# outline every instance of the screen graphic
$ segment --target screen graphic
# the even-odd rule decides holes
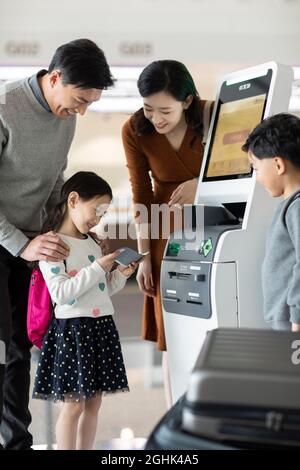
[[[262,119],[263,112],[266,98],[266,94],[259,95],[250,97],[221,104],[217,126],[215,132],[213,146],[211,151],[209,161],[205,173],[205,177],[210,178],[218,178],[224,176],[246,175],[252,171],[248,159],[247,154],[241,150],[241,147],[250,133]]]

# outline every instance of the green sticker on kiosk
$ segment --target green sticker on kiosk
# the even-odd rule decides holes
[[[213,247],[212,239],[210,238],[206,241],[205,241],[201,248],[201,252],[203,253],[204,257],[207,257],[210,253],[212,251]]]
[[[174,243],[169,243],[169,244],[168,248],[171,255],[176,256],[177,256],[180,250],[180,245],[181,244],[177,243],[172,242]]]

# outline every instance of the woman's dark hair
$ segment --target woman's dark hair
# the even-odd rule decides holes
[[[112,200],[112,190],[110,186],[106,181],[93,172],[81,171],[75,174],[66,181],[62,187],[61,191],[60,200],[56,206],[50,211],[42,227],[41,233],[46,233],[52,230],[56,231],[60,228],[67,210],[67,203],[69,194],[74,191],[78,193],[80,198],[86,201],[93,199],[95,197],[108,195]]]
[[[286,113],[279,113],[264,120],[251,132],[242,148],[243,151],[253,153],[253,155],[259,159],[272,158],[279,156],[291,162],[296,167],[300,170],[300,119],[294,115]]]
[[[60,70],[62,74],[62,83],[65,85],[71,84],[79,88],[89,89],[87,88],[105,89],[113,85],[114,81],[112,76],[103,51],[92,41],[88,39],[78,39],[62,45],[56,50],[47,71],[51,72],[56,69]]]
[[[165,91],[178,101],[184,102],[190,94],[194,99],[187,110],[185,110],[185,118],[188,125],[199,135],[203,135],[203,116],[200,107],[200,98],[191,75],[185,65],[180,62],[173,60],[159,60],[151,63],[143,70],[138,80],[137,84],[141,97],[147,97],[157,92]],[[146,135],[155,131],[154,125],[144,116],[143,108],[135,112],[135,130],[138,135]]]

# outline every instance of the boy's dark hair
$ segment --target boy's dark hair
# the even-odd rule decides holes
[[[242,148],[242,150],[246,152],[250,151],[253,155],[259,159],[272,158],[279,156],[291,162],[296,167],[300,170],[300,119],[294,115],[286,113],[280,113],[264,120],[251,132]]]
[[[68,195],[73,191],[78,193],[80,198],[86,201],[93,199],[94,197],[108,195],[112,200],[112,189],[108,183],[94,172],[80,171],[75,174],[66,181],[62,187],[61,191],[60,200],[56,206],[50,211],[42,227],[41,233],[46,233],[51,230],[55,231],[59,229],[63,221],[67,208]]]
[[[142,97],[147,97],[152,94],[164,91],[168,93],[177,100],[183,102],[189,95],[193,95],[193,100],[190,106],[185,112],[186,123],[191,126],[196,133],[203,136],[203,117],[200,105],[200,98],[191,75],[185,65],[180,62],[173,60],[159,60],[151,63],[143,70],[138,80],[137,86]],[[135,113],[135,128],[138,135],[146,135],[155,131],[153,124],[144,116],[143,109],[141,109]]]
[[[92,41],[88,39],[78,39],[62,45],[56,50],[49,66],[48,72],[58,69],[62,74],[62,83],[65,85],[75,85],[76,87],[85,89],[92,88],[103,90],[113,85],[114,81],[112,76],[103,51]]]

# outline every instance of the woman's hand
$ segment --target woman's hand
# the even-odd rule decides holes
[[[101,257],[96,260],[105,272],[109,272],[113,266],[115,262],[115,260],[120,253],[120,251],[118,250],[112,253]]]
[[[198,178],[193,178],[195,179],[189,180],[181,184],[175,189],[171,195],[170,200],[168,204],[170,207],[174,205],[177,205],[182,206],[185,204],[193,204],[194,202],[195,197],[198,184]]]
[[[137,281],[141,292],[148,296],[153,297],[155,296],[155,290],[153,280],[152,271],[152,267],[150,255],[148,255],[140,262],[137,275]]]
[[[123,266],[119,265],[117,269],[126,277],[129,278],[133,273],[136,269],[138,265],[137,263],[133,262],[127,266]]]

